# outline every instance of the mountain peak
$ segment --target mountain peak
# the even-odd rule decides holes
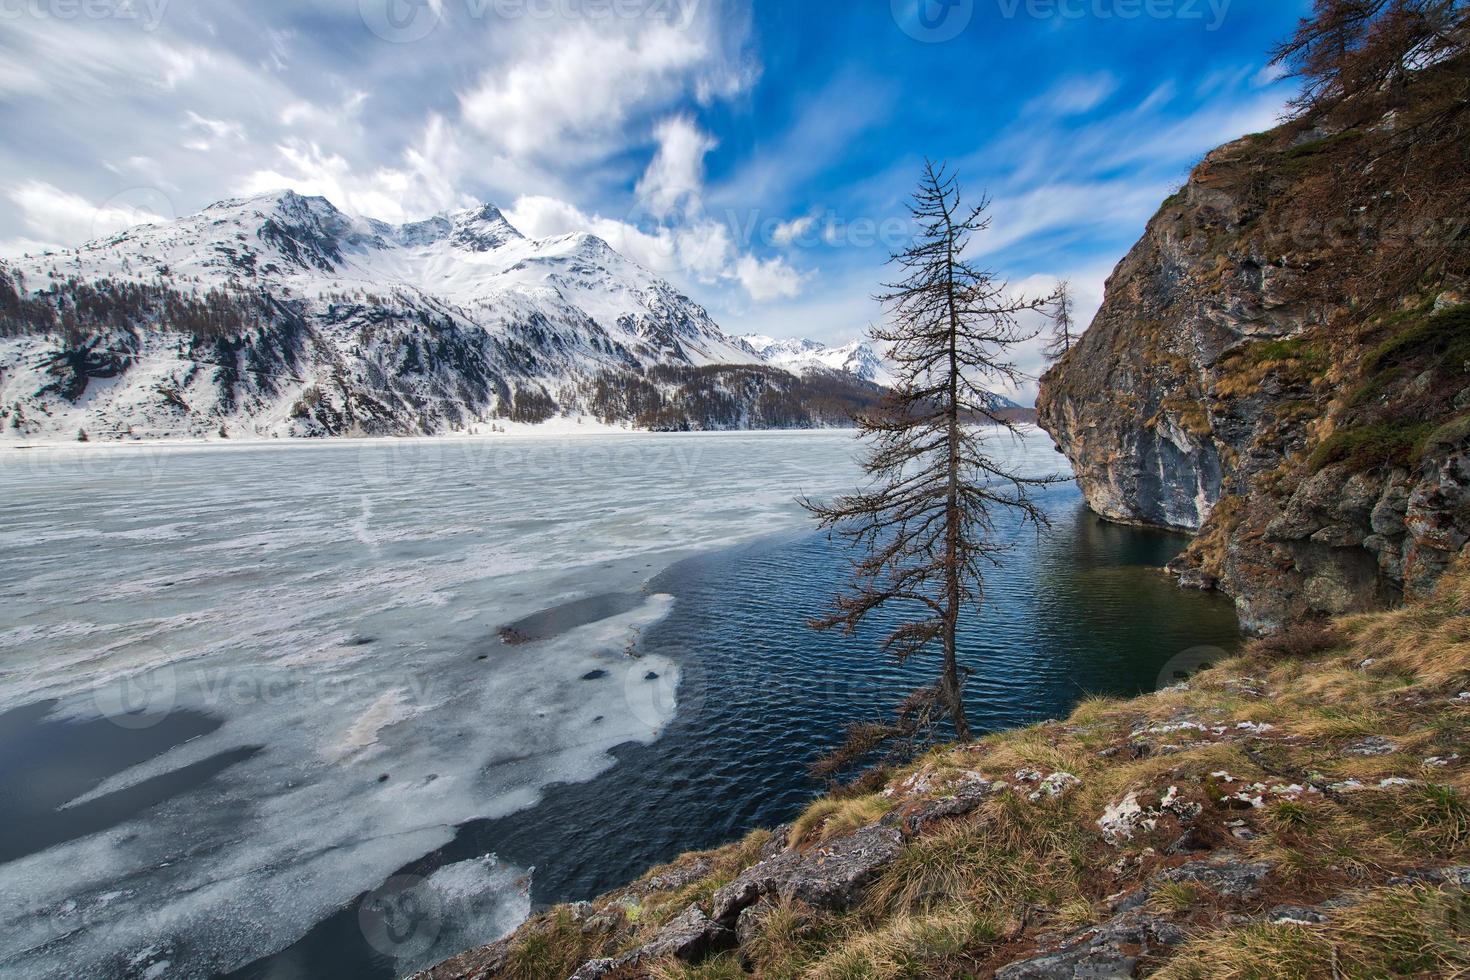
[[[291,189],[280,189],[242,197],[220,200],[205,208],[204,212],[233,211],[249,209],[265,212],[274,212],[296,215],[311,213],[319,216],[330,215],[342,215],[341,211],[325,197],[318,195],[303,195]]]
[[[861,380],[888,387],[893,385],[893,378],[887,365],[866,339],[860,338],[840,347],[829,346],[813,340],[800,338],[778,339],[763,335],[752,334],[739,337],[769,363],[787,370],[804,375],[816,371],[828,371],[851,375]]]
[[[453,227],[453,244],[466,250],[478,252],[494,250],[510,242],[524,239],[523,234],[509,222],[495,205],[487,203],[476,208],[454,213],[447,216]]]

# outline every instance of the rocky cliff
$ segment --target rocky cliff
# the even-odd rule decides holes
[[[1429,166],[1405,140],[1418,121],[1379,104],[1297,122],[1231,143],[1209,154],[1151,221],[1143,238],[1115,269],[1093,326],[1043,380],[1038,405],[1041,421],[1070,459],[1091,508],[1111,520],[1199,532],[1195,545],[1173,568],[1186,585],[1221,588],[1235,597],[1248,630],[1270,633],[1302,618],[1381,608],[1429,591],[1470,536],[1470,312],[1465,303],[1466,224],[1422,203],[1443,196],[1425,173],[1426,195],[1397,169]]]

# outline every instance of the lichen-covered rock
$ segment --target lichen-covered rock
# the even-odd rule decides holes
[[[736,923],[739,913],[763,897],[799,900],[817,909],[846,910],[860,897],[863,891],[898,854],[901,848],[902,835],[897,828],[874,823],[850,835],[826,842],[805,852],[788,852],[747,869],[733,881],[716,892],[713,899],[712,918],[730,927]]]
[[[1152,880],[1151,887],[1155,889],[1164,884],[1198,884],[1224,898],[1235,900],[1246,900],[1256,897],[1260,892],[1262,883],[1276,867],[1270,861],[1247,861],[1237,854],[1227,852],[1160,872]]]
[[[699,962],[714,953],[735,947],[737,941],[734,931],[710,920],[698,906],[692,906],[665,925],[652,940],[639,948],[619,956],[595,959],[584,964],[572,975],[571,980],[598,980],[614,974],[624,974],[640,965],[671,957],[688,962]]]
[[[1000,781],[980,781],[965,783],[954,794],[934,799],[921,799],[906,803],[887,814],[882,821],[885,825],[898,827],[905,836],[911,837],[922,833],[935,824],[974,813],[991,797],[1010,789],[1009,785]]]
[[[1198,817],[1202,811],[1201,804],[1184,799],[1177,786],[1170,786],[1155,796],[1157,803],[1141,802],[1139,792],[1133,791],[1126,794],[1122,799],[1108,805],[1096,823],[1105,841],[1115,846],[1120,845],[1139,834],[1153,832],[1165,818],[1171,818],[1182,824],[1186,824]]]
[[[642,953],[651,960],[671,955],[688,962],[696,962],[714,951],[734,945],[735,937],[731,930],[710,920],[698,906],[691,906],[666,925],[653,940],[642,948]]]
[[[629,890],[633,893],[643,895],[669,891],[675,891],[694,883],[707,876],[711,870],[709,859],[701,858],[689,865],[667,868],[637,883]]]
[[[1183,930],[1166,919],[1135,909],[1119,915],[1100,926],[1079,931],[1063,941],[1057,950],[1007,965],[995,971],[996,980],[1092,980],[1134,976],[1141,957],[1181,942],[1187,937]]]

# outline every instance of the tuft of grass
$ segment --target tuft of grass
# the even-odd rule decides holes
[[[1150,898],[1149,905],[1153,911],[1174,915],[1185,915],[1208,902],[1208,894],[1202,886],[1192,882],[1168,882],[1159,887]]]
[[[1324,350],[1299,337],[1259,342],[1249,347],[1246,352],[1250,359],[1257,365],[1278,362],[1297,362],[1313,373],[1318,373],[1327,367],[1328,361]]]
[[[1244,978],[1388,977],[1393,976],[1464,977],[1470,974],[1470,893],[1415,886],[1379,890],[1367,894],[1359,904],[1335,912],[1327,923],[1315,925],[1263,924],[1214,930],[1194,937],[1155,976],[1161,980],[1238,980]]]
[[[1457,851],[1470,843],[1470,804],[1458,789],[1450,785],[1431,784],[1411,791],[1403,802],[1403,815],[1410,828],[1410,836],[1436,853]]]
[[[1283,800],[1274,804],[1268,812],[1267,818],[1271,826],[1278,834],[1295,835],[1310,834],[1318,823],[1316,816],[1312,808],[1298,801]]]
[[[879,819],[895,806],[892,800],[877,794],[863,796],[850,798],[822,797],[812,803],[794,822],[790,831],[788,848],[794,850],[802,846],[854,831]]]
[[[567,909],[562,907],[531,928],[508,952],[505,974],[511,980],[540,980],[552,976],[569,976],[597,952]]]
[[[1342,639],[1336,631],[1320,623],[1302,623],[1272,636],[1256,641],[1251,648],[1251,654],[1278,659],[1304,659],[1313,657],[1341,646]]]
[[[1414,424],[1388,423],[1350,427],[1337,430],[1315,450],[1309,459],[1309,469],[1314,473],[1334,464],[1343,463],[1353,472],[1364,472],[1387,466],[1409,467],[1417,464],[1423,454],[1424,446],[1437,427],[1429,421]]]
[[[1056,924],[1068,930],[1073,930],[1094,924],[1099,921],[1099,913],[1092,903],[1083,899],[1075,899],[1064,903],[1058,908],[1055,917]]]
[[[742,951],[758,976],[777,977],[800,975],[800,965],[814,959],[824,947],[843,936],[837,918],[798,901],[782,901],[760,912],[757,931]]]
[[[1369,375],[1385,370],[1426,360],[1431,360],[1464,370],[1464,363],[1470,360],[1470,303],[1450,308],[1423,318],[1369,352],[1363,360],[1363,372]]]
[[[978,908],[958,906],[921,915],[900,914],[873,930],[855,931],[801,975],[808,980],[892,980],[896,978],[923,978],[942,975],[936,966],[946,960],[996,941],[1002,933],[998,925]]]
[[[873,915],[904,913],[958,903],[978,906],[1000,916],[1018,916],[1027,905],[1055,906],[1086,898],[1090,869],[1086,856],[1093,840],[1084,820],[1078,819],[1069,800],[1054,807],[1036,807],[1010,793],[988,801],[975,817],[951,823],[908,844],[872,887],[865,904]]]
[[[652,980],[746,980],[747,976],[734,954],[722,954],[697,965],[693,965],[672,959],[653,964],[647,967],[647,976]]]

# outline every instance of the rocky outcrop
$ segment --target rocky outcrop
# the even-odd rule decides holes
[[[863,890],[897,855],[901,846],[901,836],[898,830],[875,823],[828,846],[818,847],[808,852],[788,851],[757,864],[717,891],[712,899],[712,916],[718,923],[736,924],[740,913],[762,899],[802,902],[814,908],[846,911],[861,895]]]
[[[1346,249],[1369,248],[1364,239],[1323,234],[1328,216],[1303,215],[1292,203],[1313,172],[1332,167],[1340,148],[1375,138],[1369,133],[1294,126],[1237,141],[1207,155],[1184,188],[1167,201],[1109,280],[1101,309],[1088,332],[1042,380],[1038,417],[1071,461],[1091,509],[1113,521],[1198,532],[1198,542],[1174,569],[1186,585],[1221,588],[1235,597],[1248,630],[1269,633],[1304,618],[1378,609],[1429,591],[1470,537],[1470,377],[1470,322],[1461,281],[1442,270],[1376,313],[1364,312],[1358,297],[1337,292],[1333,275]]]

